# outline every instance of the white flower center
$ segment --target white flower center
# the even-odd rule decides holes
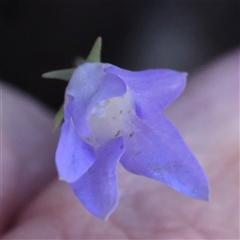
[[[106,100],[102,101],[92,110],[92,114],[89,121],[92,131],[90,135],[83,138],[84,141],[95,147],[99,147],[101,145],[106,141],[111,138],[115,138],[124,135],[128,134],[132,134],[131,131],[131,122],[130,120],[132,115],[135,114],[134,103],[130,94],[128,90],[127,93],[120,97],[113,98]]]

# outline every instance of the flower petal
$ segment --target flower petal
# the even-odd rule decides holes
[[[67,114],[72,116],[73,121],[77,131],[80,136],[86,136],[91,133],[91,129],[88,121],[92,113],[93,108],[101,101],[111,98],[124,95],[126,92],[126,86],[124,82],[117,76],[110,73],[105,73],[104,70],[110,64],[94,63],[86,63],[77,68],[73,74],[73,75],[66,90],[66,95],[72,97],[72,112]]]
[[[124,151],[123,137],[118,138],[107,141],[105,145],[101,146],[96,152],[96,161],[89,169],[80,179],[70,185],[79,199],[82,203],[91,213],[100,218],[107,219],[108,217],[113,211],[117,205],[118,201],[117,173],[116,168],[117,168],[117,164],[122,155]]]
[[[136,105],[136,113],[140,118],[144,119],[156,114],[161,111],[169,105],[181,94],[185,87],[187,74],[171,70],[162,69],[160,70],[149,70],[134,72],[122,69],[115,66],[110,66],[104,71],[115,74],[121,78],[126,84],[130,89],[131,93]]]
[[[122,165],[129,171],[138,175],[142,175],[162,182],[178,191],[191,197],[204,200],[208,200],[209,190],[208,182],[202,168],[195,157],[186,145],[176,129],[163,115],[160,115],[156,118],[152,118],[144,121],[136,117],[133,120],[133,124],[134,128],[132,133],[124,139],[127,147],[121,161]]]
[[[75,181],[83,175],[89,168],[95,160],[94,153],[92,147],[86,143],[82,141],[80,137],[77,134],[71,122],[72,121],[66,121],[63,125],[60,139],[56,153],[56,163],[60,179],[66,181],[70,183]]]

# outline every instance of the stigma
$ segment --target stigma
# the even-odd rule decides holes
[[[116,138],[121,136],[125,136],[131,134],[131,119],[135,112],[135,106],[133,100],[131,96],[130,91],[128,91],[122,96],[113,98],[101,101],[92,109],[91,114],[89,119],[89,123],[91,128],[91,134],[87,136],[83,137],[83,140],[92,146],[97,148],[103,144],[108,140],[112,138]]]

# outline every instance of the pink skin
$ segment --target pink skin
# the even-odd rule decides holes
[[[2,108],[1,130],[2,134],[1,150],[2,154],[1,172],[2,230],[3,239],[155,239],[236,239],[240,236],[238,232],[239,210],[239,170],[238,113],[239,91],[238,85],[239,75],[239,50],[216,61],[202,69],[195,75],[190,76],[191,80],[182,96],[172,105],[165,112],[169,119],[178,127],[186,141],[199,159],[209,178],[211,190],[210,203],[196,200],[187,197],[158,182],[131,174],[119,166],[119,178],[120,202],[116,210],[106,222],[93,216],[85,209],[74,195],[68,184],[58,181],[54,164],[54,152],[56,148],[59,132],[51,134],[52,115],[36,102],[18,91],[3,85],[1,94]]]

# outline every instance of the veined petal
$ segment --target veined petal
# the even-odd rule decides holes
[[[88,136],[91,132],[91,128],[88,122],[94,108],[99,102],[115,97],[121,96],[126,93],[126,86],[124,82],[117,76],[110,73],[105,73],[104,70],[110,64],[94,63],[86,63],[77,68],[73,74],[73,75],[66,90],[66,96],[72,96],[71,109],[71,113],[66,113],[71,116],[77,131],[80,136]]]
[[[71,184],[72,189],[82,203],[91,213],[100,218],[107,219],[108,217],[113,211],[117,205],[118,201],[117,171],[116,173],[117,164],[122,155],[124,151],[123,137],[118,138],[109,140],[106,144],[100,147],[96,151],[96,161],[89,169],[80,179],[75,182]]]
[[[77,134],[70,120],[63,123],[61,135],[56,153],[56,163],[60,179],[66,181],[70,183],[75,181],[81,177],[89,168],[95,160],[94,153],[92,147],[83,141],[81,139]]]
[[[158,70],[149,70],[134,72],[122,69],[115,66],[110,66],[104,71],[115,74],[121,78],[126,84],[130,89],[131,93],[136,105],[136,113],[140,118],[144,119],[152,116],[161,111],[174,101],[177,97],[181,94],[185,87],[187,74],[171,70],[162,69]]]
[[[122,165],[129,171],[138,175],[142,175],[159,181],[167,185],[184,194],[197,199],[208,200],[209,190],[208,182],[202,168],[195,157],[186,145],[176,129],[163,115],[159,115],[157,118],[153,118],[143,121],[136,117],[133,120],[133,131],[131,135],[125,137],[126,146],[126,150],[121,160]]]

